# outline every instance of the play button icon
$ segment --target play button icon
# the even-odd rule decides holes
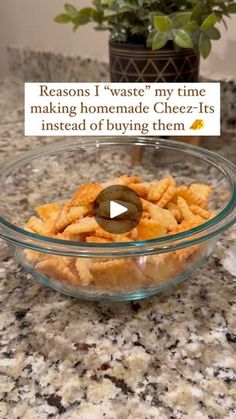
[[[113,219],[127,212],[129,210],[126,207],[114,201],[110,201],[110,219]]]
[[[102,190],[97,197],[94,203],[93,209],[93,213],[98,224],[104,231],[114,234],[122,234],[127,233],[137,226],[142,216],[142,202],[136,193],[131,189],[126,186],[120,185],[112,185]]]

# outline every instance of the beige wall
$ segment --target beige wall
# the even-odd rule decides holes
[[[34,49],[52,50],[58,52],[73,54],[107,60],[107,34],[102,32],[97,32],[93,31],[92,26],[85,26],[75,33],[73,33],[70,25],[59,25],[53,22],[53,17],[63,9],[64,0],[0,0],[0,14],[1,18],[0,33],[0,75],[7,72],[5,49],[7,45],[11,44]],[[210,58],[202,63],[202,72],[207,75],[232,75],[236,77],[236,16],[229,23],[229,29],[227,33],[223,28],[222,40],[214,43],[214,47]],[[82,6],[90,4],[90,0],[71,0],[71,2]]]
[[[67,2],[63,0],[0,0],[0,14],[1,18],[0,31],[0,53],[2,58],[0,62],[0,72],[2,67],[6,68],[6,58],[4,51],[5,47],[10,44],[42,50],[48,50],[97,58],[103,60],[107,60],[107,34],[103,32],[93,32],[92,25],[84,27],[78,32],[74,33],[71,25],[62,25],[56,24],[53,20],[55,16],[63,10],[63,4]],[[79,4],[83,7],[89,4],[90,0],[71,0],[71,3]]]
[[[228,28],[227,32],[222,24],[220,28],[222,36],[221,40],[213,42],[213,46],[212,51],[208,59],[202,61],[202,73],[210,76],[215,75],[227,75],[232,76],[236,78],[236,14],[228,21]]]

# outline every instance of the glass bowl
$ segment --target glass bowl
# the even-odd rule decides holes
[[[236,168],[233,164],[217,154],[184,143],[152,138],[111,138],[87,137],[54,143],[23,154],[2,164],[0,171],[1,192],[0,205],[0,237],[7,241],[15,257],[34,278],[44,285],[74,297],[93,300],[134,300],[150,296],[168,289],[181,282],[200,266],[212,251],[221,233],[236,221]],[[173,235],[145,241],[96,244],[50,238],[23,230],[25,223],[34,212],[35,206],[68,199],[82,182],[104,182],[123,174],[140,176],[146,181],[153,181],[170,174],[174,176],[178,182],[188,185],[192,183],[204,183],[211,184],[214,190],[210,204],[211,208],[217,210],[216,216],[203,224],[187,231]],[[88,281],[81,281],[77,271],[76,281],[74,271],[76,264],[86,271]],[[50,262],[45,270],[38,262],[38,256]],[[179,253],[186,255],[179,259]]]

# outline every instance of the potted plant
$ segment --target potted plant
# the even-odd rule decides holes
[[[235,0],[107,0],[92,0],[92,7],[86,7],[79,10],[71,4],[65,4],[65,12],[56,16],[55,21],[59,23],[72,23],[74,31],[80,26],[94,21],[96,30],[110,30],[109,48],[110,52],[110,80],[116,82],[156,82],[160,81],[169,82],[190,82],[198,80],[200,57],[207,58],[211,50],[211,42],[220,38],[220,33],[216,26],[217,23],[222,22],[226,25],[225,18],[229,17],[231,13],[236,13],[236,5]]]

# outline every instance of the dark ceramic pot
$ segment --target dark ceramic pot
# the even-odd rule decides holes
[[[114,42],[110,40],[109,45],[110,67],[110,80],[113,82],[197,82],[199,77],[199,65],[200,59],[193,49],[182,49],[176,50],[168,46],[158,51],[154,51],[141,45]]]

